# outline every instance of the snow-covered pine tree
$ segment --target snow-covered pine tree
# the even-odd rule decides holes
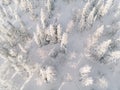
[[[50,42],[53,43],[57,43],[58,38],[57,37],[57,29],[55,27],[57,26],[50,25],[49,30],[50,30],[51,40]]]
[[[47,0],[47,8],[48,12],[52,12],[50,11],[54,10],[54,0]]]
[[[98,2],[95,7],[96,7],[96,12],[95,19],[94,20],[101,17],[101,14],[100,13],[102,9],[104,1],[102,0],[98,0]]]
[[[45,10],[43,9],[41,9],[41,13],[40,14],[41,18],[41,22],[43,29],[46,27],[46,21],[47,17],[45,13]]]
[[[97,29],[92,35],[88,41],[89,42],[88,46],[88,50],[97,43],[97,42],[103,33],[104,29],[104,25],[101,25],[101,26],[97,28]]]
[[[94,7],[90,13],[87,19],[87,21],[88,27],[86,28],[88,28],[91,27],[94,21],[95,14],[96,8]]]
[[[113,0],[107,0],[105,5],[103,7],[102,5],[100,9],[101,13],[101,16],[104,16],[106,13],[107,15],[107,13],[112,5],[113,4]]]
[[[58,42],[61,42],[62,34],[62,28],[60,24],[57,26],[57,34]]]
[[[79,22],[80,28],[79,28],[81,32],[84,28],[85,30],[86,20],[87,16],[88,18],[88,10],[90,6],[90,2],[88,1],[85,5],[83,9],[82,8],[82,13],[80,23]]]
[[[55,80],[55,78],[56,74],[54,73],[56,73],[54,68],[50,66],[44,67],[37,66],[37,70],[38,68],[37,72],[37,76],[36,80],[38,85],[41,85],[45,83],[50,83]]]
[[[106,64],[112,65],[113,64],[117,65],[120,59],[120,51],[112,51],[114,52],[110,52],[104,57],[104,61],[102,61]]]
[[[36,29],[36,33],[34,33],[34,39],[37,45],[42,46],[47,44],[46,39],[46,35],[44,29],[41,29],[39,25],[37,23]]]
[[[101,44],[99,46],[97,45],[93,48],[91,49],[91,53],[90,51],[92,57],[99,61],[103,58],[104,58],[105,53],[107,52],[109,47],[111,43],[111,40],[106,40],[108,41],[105,41]],[[97,47],[96,48],[96,46],[97,46]]]
[[[62,50],[66,52],[67,45],[68,41],[68,34],[67,33],[63,33],[61,42],[61,46]]]

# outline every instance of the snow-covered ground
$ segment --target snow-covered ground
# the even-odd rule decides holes
[[[120,36],[120,0],[0,0],[0,90],[120,90]]]

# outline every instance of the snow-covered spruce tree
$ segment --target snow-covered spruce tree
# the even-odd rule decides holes
[[[41,14],[40,12],[41,18],[42,27],[45,28],[46,27],[46,23],[47,15],[46,17],[44,9],[41,9]]]
[[[46,33],[45,35],[44,29],[40,28],[40,26],[38,24],[36,27],[36,33],[34,33],[34,39],[37,45],[42,46],[47,44],[46,37]]]
[[[88,13],[87,12],[89,11],[87,11],[90,6],[90,2],[88,1],[82,10],[82,13],[80,23],[80,29],[81,31],[85,29],[86,17],[87,19]]]
[[[101,7],[101,15],[104,16],[108,11],[112,4],[114,0],[107,0],[106,3],[102,9]]]
[[[61,48],[63,52],[66,52],[68,40],[68,34],[67,33],[63,33],[61,41]]]
[[[62,28],[60,24],[57,26],[57,34],[58,42],[61,42],[62,34]]]
[[[96,45],[98,47],[94,47],[93,45],[92,49],[93,48],[91,51],[92,57],[96,59],[94,60],[99,60],[97,61],[101,60],[101,57],[102,59],[105,53],[106,53],[108,49],[110,44],[111,44],[111,40],[106,40],[108,41],[104,41],[102,44],[98,45],[100,46]]]
[[[56,37],[58,36],[56,36],[57,34],[56,35],[57,31],[53,25],[50,25],[49,30],[50,30],[51,40],[52,38],[51,43],[56,43],[57,39]]]
[[[87,23],[88,25],[87,24],[88,28],[91,27],[94,21],[95,16],[95,12],[96,8],[94,7],[90,13],[87,19]]]
[[[54,8],[54,4],[55,0],[47,0],[47,8],[48,12],[52,11]]]
[[[55,72],[55,71],[53,67],[47,66],[49,67],[47,67],[41,68],[43,67],[40,68],[39,66],[38,71],[37,74],[38,72],[37,76],[38,75],[37,77],[39,78],[36,78],[37,84],[42,85],[44,83],[48,83],[53,81],[54,79],[55,81],[55,75],[56,77]]]
[[[93,34],[90,38],[89,36],[90,39],[88,41],[90,44],[89,43],[88,47],[90,50],[91,46],[94,46],[97,42],[103,33],[104,29],[104,25],[101,25],[101,26],[97,28],[97,29]]]

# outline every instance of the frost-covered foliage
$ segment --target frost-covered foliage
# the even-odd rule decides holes
[[[39,73],[36,75],[38,75],[36,79],[38,85],[39,83],[40,85],[44,83],[48,83],[53,81],[54,79],[55,81],[55,72],[53,68],[51,67],[46,67],[42,68],[37,68],[39,69],[37,73]]]
[[[89,77],[89,73],[91,72],[91,67],[87,65],[85,66],[84,67],[80,69],[80,81],[82,81],[82,84],[86,86],[88,86],[92,84],[93,84],[93,80],[92,77]]]
[[[0,0],[0,62],[0,90],[119,90],[120,88],[120,80],[119,82],[120,74],[120,27],[120,0]]]

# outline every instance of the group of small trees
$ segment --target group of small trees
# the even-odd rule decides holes
[[[43,46],[49,44],[54,44],[61,43],[61,45],[60,46],[65,48],[67,44],[67,33],[63,33],[62,35],[62,27],[60,25],[60,24],[56,26],[52,25],[51,24],[47,30],[40,28],[40,27],[38,24],[36,28],[37,28],[36,33],[34,33],[34,39],[37,45],[39,46]]]
[[[119,43],[120,45],[119,40],[116,38],[120,38],[116,35],[120,32],[117,31],[120,31],[116,28],[117,29],[113,28],[115,29],[109,29],[109,30],[105,32],[104,28],[105,29],[106,29],[103,25],[97,29],[90,38],[90,44],[89,44],[87,49],[89,50],[90,57],[93,57],[91,58],[101,63],[108,64],[116,63],[115,64],[120,60],[118,60],[119,58],[119,50],[116,49],[119,49]],[[106,40],[101,42],[101,43],[98,41],[102,40],[100,39],[106,36],[107,37],[108,36],[109,37],[110,35],[110,38]],[[104,34],[107,34],[107,36],[106,35]],[[118,43],[115,42],[117,42],[118,40]]]
[[[18,86],[13,87],[12,83],[15,84],[12,81],[16,75],[23,75],[24,82],[22,86],[21,85],[20,90],[23,90],[25,86],[30,80],[32,78],[33,74],[36,70],[37,66],[34,67],[34,65],[28,65],[30,64],[28,56],[29,50],[27,50],[31,47],[27,46],[28,42],[30,45],[33,37],[34,39],[34,40],[38,46],[44,46],[50,44],[55,44],[59,43],[59,47],[60,46],[65,48],[66,44],[67,44],[66,35],[62,34],[62,28],[60,24],[55,25],[49,23],[49,16],[45,13],[51,13],[52,10],[54,10],[54,0],[48,0],[47,3],[47,10],[41,9],[40,13],[40,17],[41,17],[39,22],[40,22],[36,27],[36,31],[33,36],[30,34],[28,30],[29,30],[24,21],[23,19],[22,21],[22,16],[18,14],[17,10],[14,10],[12,14],[10,15],[13,15],[11,19],[10,18],[7,14],[5,9],[4,11],[2,6],[0,9],[2,13],[0,17],[3,17],[2,21],[3,22],[3,26],[0,26],[2,28],[0,31],[0,42],[1,40],[0,47],[0,57],[5,60],[0,67],[3,71],[1,71],[0,78],[0,85],[2,85],[0,88],[1,89],[5,89],[3,88],[7,87],[7,90],[10,89],[17,90],[16,87]],[[24,0],[23,2],[21,1],[17,1],[13,3],[18,4],[20,4],[20,9],[21,9],[26,12],[23,13],[31,13],[32,21],[37,20],[36,17],[33,17],[32,14],[35,8],[33,8],[32,2],[28,0]],[[54,77],[54,72],[52,75],[52,69],[48,68],[46,70],[42,69],[40,71],[40,76],[37,76],[46,83],[47,82],[51,82],[51,78],[52,80]],[[7,77],[11,74],[11,70],[13,70],[13,72],[9,79],[6,78]],[[11,22],[9,22],[12,21],[16,22],[17,24],[19,23],[18,27],[16,27],[15,23]],[[7,17],[10,21],[4,21],[3,19],[6,19]],[[3,66],[6,66],[10,68],[6,68]],[[4,76],[5,78],[3,78],[3,74]],[[11,81],[10,83],[7,81]],[[6,85],[3,84],[6,83]],[[6,3],[9,5],[7,2]],[[40,68],[42,68],[41,66]]]
[[[46,4],[47,2],[46,8],[48,9],[43,9],[42,7],[40,14],[41,19],[40,20],[41,24],[38,24],[36,27],[36,32],[34,34],[34,39],[37,45],[42,46],[52,43],[56,44],[57,43],[61,43],[61,47],[63,45],[63,41],[62,37],[64,38],[65,35],[62,36],[62,32],[62,28],[60,24],[55,24],[58,22],[54,21],[56,22],[52,24],[49,23],[49,18],[50,20],[52,12],[54,9],[54,4],[55,0],[47,0]]]
[[[110,7],[112,6],[113,0],[107,0],[106,3],[102,0],[94,1],[96,0],[90,0],[92,1],[88,0],[83,8],[81,12],[81,15],[79,17],[81,18],[79,24],[79,30],[82,31],[88,29],[90,29],[96,20],[97,19],[99,19],[105,15],[106,15],[109,10]]]

